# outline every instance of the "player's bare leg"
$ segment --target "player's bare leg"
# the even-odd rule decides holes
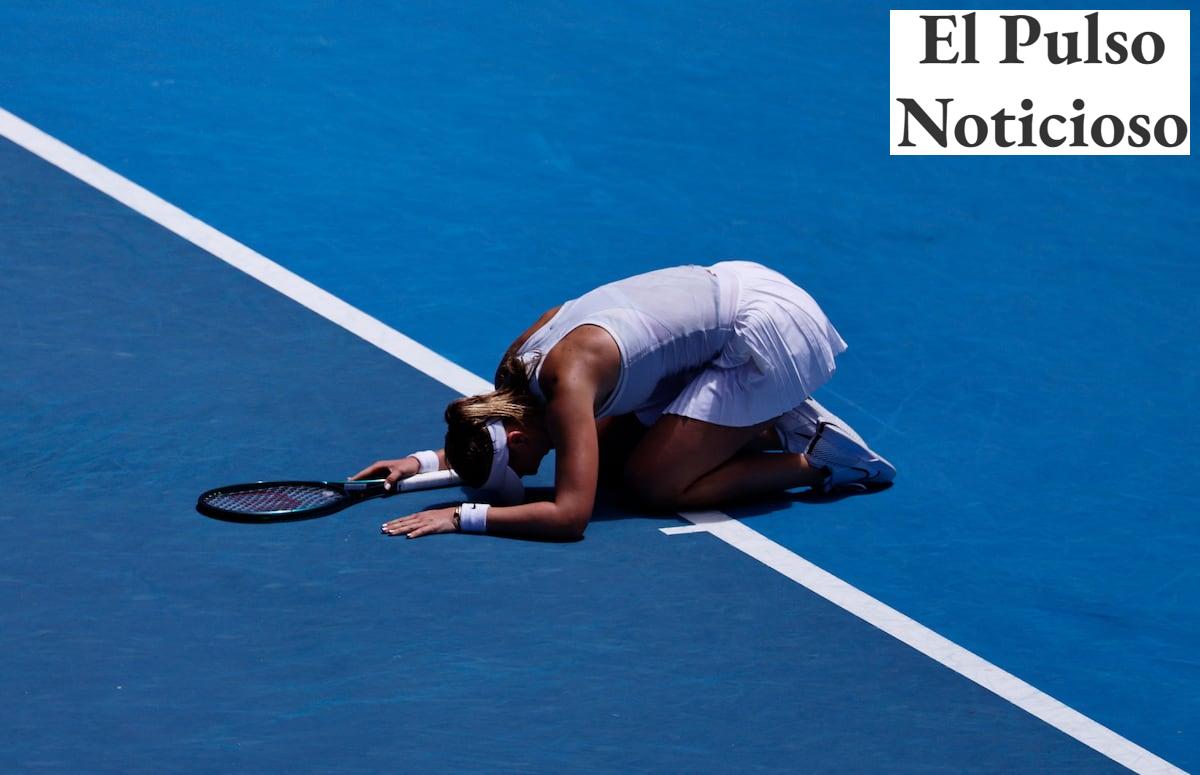
[[[819,485],[829,472],[811,467],[803,454],[751,451],[760,445],[768,444],[773,421],[740,428],[717,425],[675,415],[662,415],[634,450],[625,468],[625,483],[634,499],[661,508],[703,508],[729,501],[783,491],[791,488]]]

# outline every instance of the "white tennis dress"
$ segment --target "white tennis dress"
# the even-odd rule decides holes
[[[836,357],[848,346],[810,295],[779,273],[753,262],[731,261],[707,267],[685,266],[655,271],[606,284],[567,303],[523,344],[519,354],[531,368],[531,388],[540,396],[538,377],[545,355],[568,333],[581,325],[595,325],[610,333],[621,354],[621,371],[613,391],[596,414],[601,417],[633,413],[643,424],[650,425],[662,414],[675,414],[724,426],[745,427],[776,418],[799,406],[834,374]]]

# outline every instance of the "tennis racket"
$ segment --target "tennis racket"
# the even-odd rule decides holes
[[[263,523],[296,521],[329,515],[366,500],[400,493],[457,486],[461,480],[451,469],[412,476],[399,480],[391,490],[384,490],[384,479],[336,482],[294,481],[261,482],[226,486],[207,491],[198,498],[196,509],[203,515],[221,520],[243,523]]]

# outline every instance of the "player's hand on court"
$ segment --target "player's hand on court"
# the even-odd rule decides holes
[[[419,472],[420,463],[412,456],[399,459],[377,461],[350,478],[350,480],[371,479],[386,479],[386,489],[391,489],[399,480],[413,476]]]
[[[448,507],[419,512],[415,514],[395,519],[383,524],[381,530],[386,535],[405,535],[409,538],[413,538],[440,533],[455,532],[454,513],[456,508]]]

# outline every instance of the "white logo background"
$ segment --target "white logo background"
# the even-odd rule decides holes
[[[966,54],[965,10],[892,10],[890,22],[890,150],[893,155],[1046,155],[1050,154],[1093,155],[1185,155],[1190,153],[1190,15],[1189,11],[1100,10],[1098,18],[1100,63],[1051,64],[1048,56],[1047,34],[1077,32],[1079,57],[1088,58],[1086,10],[976,10],[975,64],[962,64]],[[1124,124],[1127,137],[1133,115],[1146,114],[1150,131],[1162,116],[1174,113],[1188,123],[1188,138],[1176,148],[1166,147],[1153,140],[1144,148],[1131,147],[1126,140],[1109,149],[1095,143],[1091,136],[1092,123],[1103,114],[1115,115]],[[1129,56],[1123,64],[1105,63],[1107,36],[1116,31],[1126,32],[1126,49],[1137,34],[1151,30],[1161,36],[1166,46],[1162,58],[1152,65],[1141,64]],[[1023,64],[1000,64],[1005,55],[1005,28],[1002,14],[1033,16],[1041,25],[1041,37],[1018,51]],[[993,114],[1001,110],[1016,117],[1032,114],[1035,147],[999,147],[995,141]],[[940,126],[943,109],[937,98],[953,98],[947,113],[947,148],[943,148],[909,115],[907,136],[914,147],[901,147],[906,109],[896,99],[913,98]],[[1045,147],[1037,135],[1043,118],[1055,113],[1069,119],[1083,112],[1087,147],[1071,147],[1073,126],[1052,122],[1048,127],[1050,135],[1067,138],[1063,146]],[[947,59],[959,54],[959,64],[925,64],[926,26],[923,15],[956,16],[956,27],[945,21],[938,22],[938,35],[952,38],[937,45],[938,58]],[[954,124],[966,114],[976,114],[988,123],[988,139],[973,149],[954,139]],[[1006,122],[1008,139],[1021,142],[1020,125],[1014,120]],[[1165,133],[1173,143],[1177,131],[1169,121]],[[973,143],[977,128],[971,122],[966,134]],[[1086,102],[1082,112],[1071,107],[1076,98]],[[1112,137],[1111,121],[1104,121],[1104,137]],[[1024,98],[1034,101],[1031,111],[1020,108]],[[1155,46],[1147,39],[1145,50],[1150,55]],[[1059,40],[1059,51],[1066,53],[1065,41]],[[1026,28],[1022,23],[1019,39],[1023,41]]]

